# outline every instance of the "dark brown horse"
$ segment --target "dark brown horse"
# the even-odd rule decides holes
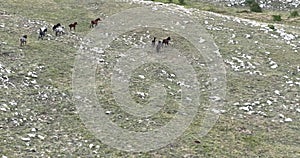
[[[58,24],[54,25],[52,29],[53,29],[54,32],[56,28],[61,27],[61,24],[59,22]]]
[[[172,39],[169,37],[165,39],[163,39],[162,44],[163,45],[167,46],[168,44],[169,46],[169,41]]]
[[[38,40],[41,39],[43,40],[43,37],[45,37],[47,30],[47,28],[45,27],[43,27],[39,29],[39,33]]]
[[[154,48],[156,41],[156,37],[154,37],[154,39],[152,41],[152,45]]]
[[[69,27],[71,31],[73,27],[75,32],[76,25],[79,23],[75,22],[69,25]]]
[[[99,18],[96,19],[91,21],[90,29],[91,28],[92,28],[96,26],[97,26],[98,22],[102,20]]]

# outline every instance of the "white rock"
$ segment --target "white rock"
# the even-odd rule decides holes
[[[145,79],[145,76],[144,75],[140,75],[138,76],[142,79]]]
[[[166,74],[168,73],[164,70],[162,70],[160,71],[164,74]]]
[[[288,122],[292,122],[292,119],[290,118],[285,118],[285,120],[283,121]]]
[[[280,91],[279,90],[275,90],[274,93],[278,95],[280,95]]]
[[[137,92],[138,95],[144,98],[146,96],[144,92]]]
[[[278,66],[279,65],[275,64],[270,67],[273,69],[274,69],[278,67]]]
[[[248,112],[247,113],[247,114],[251,115],[256,112],[254,111],[250,111]]]
[[[235,106],[240,105],[239,102],[235,102],[233,105]]]
[[[35,133],[31,133],[27,134],[27,135],[32,138],[37,136],[36,135]]]
[[[272,105],[272,101],[268,100],[267,99],[267,103],[268,105]]]
[[[45,138],[44,136],[38,135],[38,138],[42,140],[46,139]]]
[[[89,148],[93,148],[94,146],[94,144],[89,144]]]
[[[285,118],[286,117],[282,114],[279,114],[280,119],[281,118]]]
[[[7,112],[7,109],[3,107],[1,107],[0,110],[6,112]]]
[[[214,109],[212,109],[212,113],[213,112],[217,114],[221,113],[220,112],[220,110]]]
[[[113,111],[107,111],[104,113],[109,114],[113,113],[111,112]]]
[[[245,107],[241,107],[239,108],[240,110],[249,111],[249,106]]]
[[[21,138],[21,140],[26,141],[26,142],[30,141],[30,138]]]

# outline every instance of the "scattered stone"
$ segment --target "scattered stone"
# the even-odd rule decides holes
[[[247,106],[248,107],[241,107],[238,109],[243,110],[248,112],[249,111],[251,107]]]
[[[20,139],[26,142],[30,141],[32,139],[28,138],[24,138],[26,137]]]
[[[96,146],[93,145],[95,144],[89,144],[89,148],[91,149]]]
[[[37,137],[36,136],[36,134],[32,133],[28,133],[30,134],[26,134],[31,138]]]
[[[113,113],[111,112],[113,111],[107,111],[104,113],[109,114]]]
[[[3,107],[1,107],[0,110],[6,112],[7,112],[7,109]]]
[[[145,79],[145,76],[143,75],[139,75],[139,78],[144,79]]]
[[[280,119],[281,118],[285,118],[286,117],[282,114],[279,114]]]
[[[284,121],[287,122],[292,122],[292,119],[290,118],[285,118]]]
[[[267,104],[270,105],[272,105],[273,102],[269,100],[267,100]]]
[[[45,138],[44,136],[38,135],[37,137],[42,140],[46,139]]]

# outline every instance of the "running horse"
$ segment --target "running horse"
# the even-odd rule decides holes
[[[96,19],[91,21],[90,29],[91,28],[92,28],[96,26],[97,26],[98,22],[102,20],[99,18]]]

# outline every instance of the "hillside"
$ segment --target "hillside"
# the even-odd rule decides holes
[[[135,0],[128,2],[103,1],[53,0],[46,1],[30,0],[17,1],[9,0],[0,4],[0,145],[0,157],[13,157],[300,157],[300,151],[300,37],[299,21],[294,22],[287,19],[276,23],[269,19],[259,18],[282,12],[285,18],[289,13],[286,9],[269,11],[262,14],[250,13],[237,14],[233,8],[220,7],[202,1],[198,4],[206,4],[210,9],[202,8],[195,4],[195,8],[157,2]],[[83,78],[87,87],[94,86],[98,102],[105,105],[103,114],[122,128],[138,132],[146,132],[158,129],[171,121],[180,109],[177,101],[181,99],[181,82],[174,69],[155,63],[147,64],[137,67],[132,74],[129,85],[130,94],[135,102],[145,106],[151,100],[150,96],[166,92],[165,104],[158,113],[150,117],[138,117],[126,112],[117,104],[111,79],[115,70],[113,66],[124,59],[129,64],[143,59],[138,56],[132,57],[128,51],[131,47],[149,47],[154,36],[160,39],[171,36],[170,46],[162,49],[161,56],[167,59],[180,56],[164,55],[178,49],[185,60],[192,66],[198,80],[200,105],[192,122],[184,133],[164,147],[148,152],[127,152],[115,149],[97,138],[93,132],[86,127],[76,103],[81,98],[76,95],[76,75],[85,77],[85,72],[78,71],[76,64],[81,53],[92,52],[96,61],[95,84],[91,83],[90,77]],[[207,60],[205,54],[209,57],[211,52],[199,53],[191,41],[168,28],[168,24],[162,23],[162,28],[143,27],[123,33],[112,41],[106,49],[90,44],[104,37],[104,32],[114,28],[104,28],[116,14],[140,6],[146,7],[154,12],[159,10],[172,17],[190,17],[195,24],[204,30],[187,30],[193,34],[200,33],[212,41],[201,41],[215,44],[221,59],[217,65],[221,68],[214,73],[210,69],[210,65],[215,62]],[[206,135],[200,137],[199,132],[206,124],[202,122],[208,113],[219,117]],[[56,36],[51,27],[59,22],[65,26],[66,35]],[[38,28],[47,25],[48,31],[44,40],[38,40]],[[98,17],[102,19],[98,27],[93,29],[89,28],[90,22]],[[27,44],[19,47],[19,39],[24,33],[28,35]],[[157,82],[164,86],[164,91],[160,89],[149,90],[152,84]],[[78,22],[77,31],[69,31],[68,24]],[[179,21],[177,26],[189,28],[191,22]],[[119,21],[136,18],[123,14]],[[224,96],[219,97],[214,93],[224,89]],[[215,100],[221,105],[213,108],[209,106]],[[222,10],[226,13],[211,12],[211,5],[218,11]],[[226,77],[220,82],[215,76]],[[159,53],[153,54],[159,58]],[[145,55],[144,59],[150,59]]]

